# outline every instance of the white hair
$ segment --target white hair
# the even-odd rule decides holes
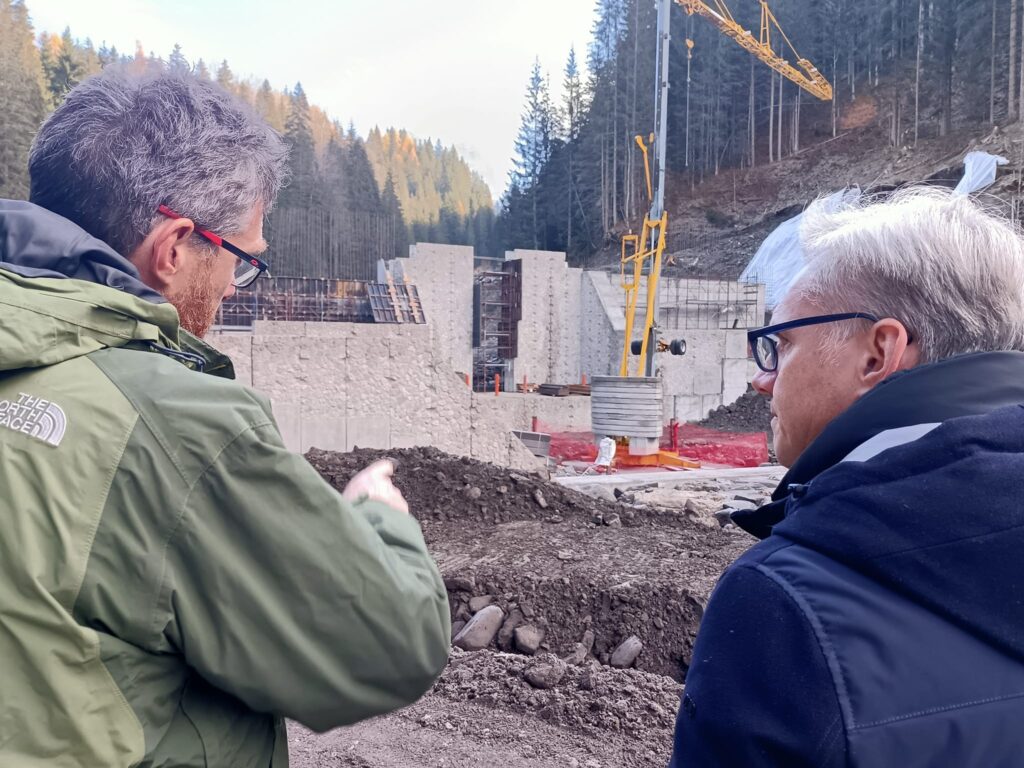
[[[884,201],[862,200],[828,211],[819,199],[805,211],[801,224],[801,243],[808,264],[793,288],[797,295],[828,312],[864,312],[900,321],[919,345],[922,364],[970,352],[1024,349],[1024,243],[1016,226],[971,198],[935,188],[918,187],[899,191]],[[831,341],[838,342],[864,327],[857,321],[836,324],[830,331]]]

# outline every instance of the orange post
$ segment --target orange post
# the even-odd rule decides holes
[[[470,381],[470,377],[468,373],[464,375],[465,382],[467,386],[467,387],[471,386]]]
[[[581,384],[584,386],[588,385],[587,384],[587,377],[585,373],[581,375]]]
[[[501,378],[500,374],[495,374],[495,395],[498,396],[500,392]]]

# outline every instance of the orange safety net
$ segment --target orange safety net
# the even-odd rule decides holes
[[[697,459],[703,464],[737,467],[757,467],[769,460],[767,438],[766,433],[748,433],[724,432],[689,424],[673,423],[664,428],[660,448],[684,457]],[[532,430],[551,435],[550,457],[557,462],[576,461],[593,463],[596,459],[598,451],[593,433],[589,431],[559,429],[554,426],[536,420]]]

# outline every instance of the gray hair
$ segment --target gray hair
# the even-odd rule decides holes
[[[125,256],[136,248],[160,218],[157,208],[161,203],[194,220],[198,226],[226,236],[242,232],[249,224],[256,205],[269,212],[286,175],[287,148],[282,140],[251,108],[215,84],[188,73],[174,73],[162,70],[133,74],[123,67],[111,67],[77,85],[42,125],[30,150],[31,201],[71,220]]]
[[[899,320],[919,344],[922,364],[972,352],[1024,349],[1024,243],[1016,226],[971,198],[940,189],[919,187],[899,191],[886,201],[863,200],[829,211],[820,200],[807,209],[801,223],[801,241],[808,264],[793,288],[800,297],[830,312],[866,312]],[[838,342],[859,330],[857,322],[836,324],[830,329],[831,342]]]

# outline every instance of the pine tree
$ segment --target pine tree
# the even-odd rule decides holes
[[[196,65],[195,73],[201,80],[209,81],[211,77],[208,67],[203,59],[199,59]]]
[[[346,179],[347,208],[352,211],[375,213],[381,210],[380,192],[363,143],[357,136],[354,140],[349,140],[344,166]]]
[[[184,56],[180,45],[176,43],[168,59],[167,68],[170,72],[178,74],[186,74],[191,72],[191,67],[188,61]]]
[[[76,53],[74,42],[67,27],[60,38],[44,33],[40,37],[40,54],[43,72],[45,76],[51,105],[56,106],[60,104],[70,89],[84,78],[85,73]]]
[[[285,116],[281,109],[278,95],[273,91],[268,80],[264,80],[255,95],[255,108],[272,127],[279,132],[283,132],[285,128]]]
[[[0,0],[0,198],[27,199],[29,191],[27,168],[28,152],[33,138],[45,114],[46,104],[46,91],[39,53],[33,42],[33,33],[27,10],[22,0]]]
[[[322,179],[323,197],[322,202],[328,211],[346,211],[349,197],[347,186],[346,150],[337,137],[333,137],[329,143],[325,152]]]
[[[224,59],[218,68],[215,77],[217,84],[229,92],[233,92],[235,88],[235,78],[233,73],[230,68],[226,59]]]
[[[394,233],[394,254],[395,258],[407,257],[409,253],[409,237],[402,210],[401,204],[398,198],[392,174],[388,173],[381,196],[381,212],[385,219],[390,225]]]
[[[550,155],[553,124],[548,88],[541,74],[539,59],[535,59],[527,90],[525,111],[522,116],[520,130],[516,140],[513,178],[515,185],[529,200],[529,214],[532,248],[540,248],[540,216],[539,205],[540,193],[539,184],[544,166]]]
[[[571,48],[564,72],[563,91],[563,103],[565,118],[565,189],[564,193],[565,227],[565,244],[567,252],[572,251],[574,241],[573,224],[576,217],[576,205],[578,201],[578,195],[576,191],[576,167],[574,161],[574,153],[580,137],[583,118],[583,91],[574,48]]]
[[[297,83],[290,102],[290,110],[285,125],[285,139],[290,149],[289,159],[291,174],[290,184],[280,194],[282,207],[312,208],[319,200],[315,153],[309,115],[309,105],[301,83]],[[226,69],[226,61],[221,69]]]

